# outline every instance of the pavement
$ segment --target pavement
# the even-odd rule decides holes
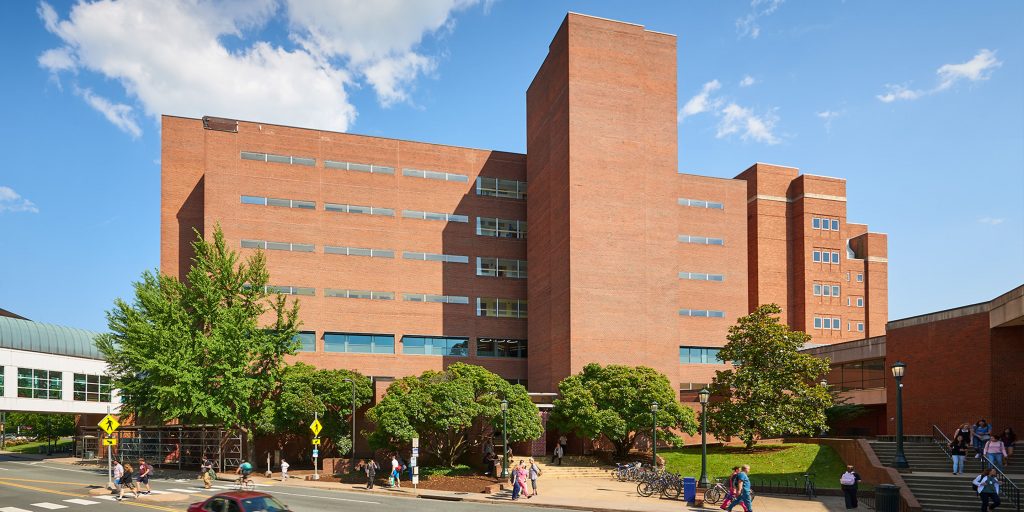
[[[561,510],[674,512],[705,509],[689,507],[681,501],[638,497],[635,484],[606,479],[586,478],[566,480],[539,481],[540,495],[512,502],[506,493],[491,495],[414,489],[405,481],[401,489],[376,488],[369,491],[358,485],[330,482],[317,482],[294,478],[284,482],[256,476],[257,490],[272,494],[296,512],[319,512],[330,510],[446,512],[477,511],[485,507],[496,512],[536,512],[540,508],[556,511]],[[226,479],[216,482],[213,490],[205,490],[192,472],[158,469],[151,483],[155,494],[117,503],[102,489],[107,481],[106,469],[81,465],[73,458],[54,459],[0,453],[0,512],[35,512],[47,510],[64,510],[70,512],[104,511],[122,507],[176,512],[186,510],[189,503],[201,501],[216,493],[231,490],[235,487]],[[755,511],[760,512],[828,512],[845,510],[840,497],[825,497],[816,501],[759,495],[755,501]],[[705,510],[718,510],[717,506],[709,506]]]

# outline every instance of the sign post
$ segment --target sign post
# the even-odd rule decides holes
[[[110,414],[110,406],[107,406],[107,414],[98,424],[99,428],[106,432],[107,438],[103,439],[103,445],[107,447],[108,469],[108,488],[113,488],[112,467],[112,446],[116,444],[116,439],[111,436],[120,425],[117,419]]]
[[[415,490],[417,489],[419,478],[417,460],[419,453],[419,438],[415,436],[412,440],[412,451],[410,459],[410,465],[412,472],[412,482]]]
[[[322,425],[318,419],[318,413],[315,412],[314,422],[309,427],[315,437],[313,445],[319,446],[319,434],[322,429]],[[318,465],[318,457],[319,455],[318,448],[314,448],[312,453],[314,465],[314,471],[313,480],[319,480]]]

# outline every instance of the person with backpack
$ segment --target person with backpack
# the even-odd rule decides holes
[[[738,484],[738,480],[737,476],[741,470],[741,466],[734,466],[728,480],[728,487],[726,495],[720,508],[723,510],[727,510],[731,502],[737,498],[736,488]],[[741,508],[743,508],[744,512],[749,512],[745,504],[741,504]]]
[[[151,494],[151,489],[149,481],[153,471],[152,466],[146,463],[145,459],[140,457],[138,460],[138,470],[139,472],[138,481],[140,493],[146,495]],[[141,491],[143,483],[147,489],[145,491]]]
[[[519,473],[520,469],[518,465],[512,464],[512,468],[509,476],[512,486],[512,501],[518,500],[520,495],[521,489],[519,477]]]
[[[731,512],[734,507],[738,504],[742,504],[744,510],[748,512],[753,512],[751,491],[750,487],[749,472],[750,468],[749,465],[743,465],[740,472],[738,472],[735,478],[737,483],[736,487],[737,497],[730,504],[726,510]]]
[[[542,471],[532,457],[529,461],[528,471],[532,489],[532,495],[537,495],[537,478],[541,475]]]
[[[968,444],[965,437],[961,435],[957,435],[955,439],[949,444],[950,453],[952,458],[953,470],[953,475],[961,474],[965,468],[966,461],[965,461]]]
[[[204,456],[201,464],[200,473],[200,477],[204,484],[204,489],[209,489],[213,486],[211,483],[214,477],[213,474],[213,463],[208,457]]]
[[[981,458],[984,445],[990,439],[991,427],[983,417],[972,427],[972,443],[975,449],[975,458]]]
[[[124,473],[124,468],[119,460],[115,460],[113,464],[112,473],[114,488],[111,492],[119,492],[121,489],[121,480]]]
[[[999,482],[996,477],[996,470],[991,468],[984,471],[972,482],[978,493],[981,500],[981,511],[992,511],[1002,503],[999,496],[1000,490]]]
[[[857,494],[858,488],[858,483],[861,479],[860,475],[854,471],[853,465],[848,465],[840,480],[841,487],[844,495],[846,509],[853,509],[858,508]]]
[[[391,486],[396,488],[400,488],[400,478],[402,467],[401,463],[398,461],[398,457],[397,453],[392,456],[391,465],[391,473],[389,478],[389,482]]]

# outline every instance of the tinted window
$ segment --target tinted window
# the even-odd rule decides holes
[[[266,512],[282,512],[288,509],[283,504],[272,497],[268,496],[264,496],[262,497],[258,497],[243,499],[242,502],[244,509],[247,512],[259,511]],[[229,509],[233,511],[238,509]]]

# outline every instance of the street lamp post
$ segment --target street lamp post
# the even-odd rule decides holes
[[[652,402],[651,406],[652,418],[653,421],[652,426],[652,466],[657,469],[657,414],[658,406],[657,402]]]
[[[896,417],[896,451],[892,466],[899,469],[910,468],[904,452],[902,398],[902,379],[905,373],[905,363],[898,361],[892,365],[891,370],[897,384],[896,397],[896,406],[897,410]]]
[[[508,464],[507,430],[507,417],[508,401],[504,398],[501,402],[501,407],[503,423],[502,435],[503,439],[503,443],[502,447],[503,451],[502,462],[502,471],[501,478],[504,479],[508,478],[507,470]]]
[[[356,429],[355,425],[356,419],[356,407],[355,384],[353,379],[346,378],[345,381],[350,383],[351,393],[351,452],[350,459],[354,467],[356,440]]]
[[[702,448],[701,457],[701,472],[698,484],[699,487],[707,488],[709,484],[707,474],[707,453],[706,430],[706,416],[705,409],[710,397],[710,391],[705,388],[698,392],[699,401],[701,405],[701,432],[702,436],[701,441]]]

